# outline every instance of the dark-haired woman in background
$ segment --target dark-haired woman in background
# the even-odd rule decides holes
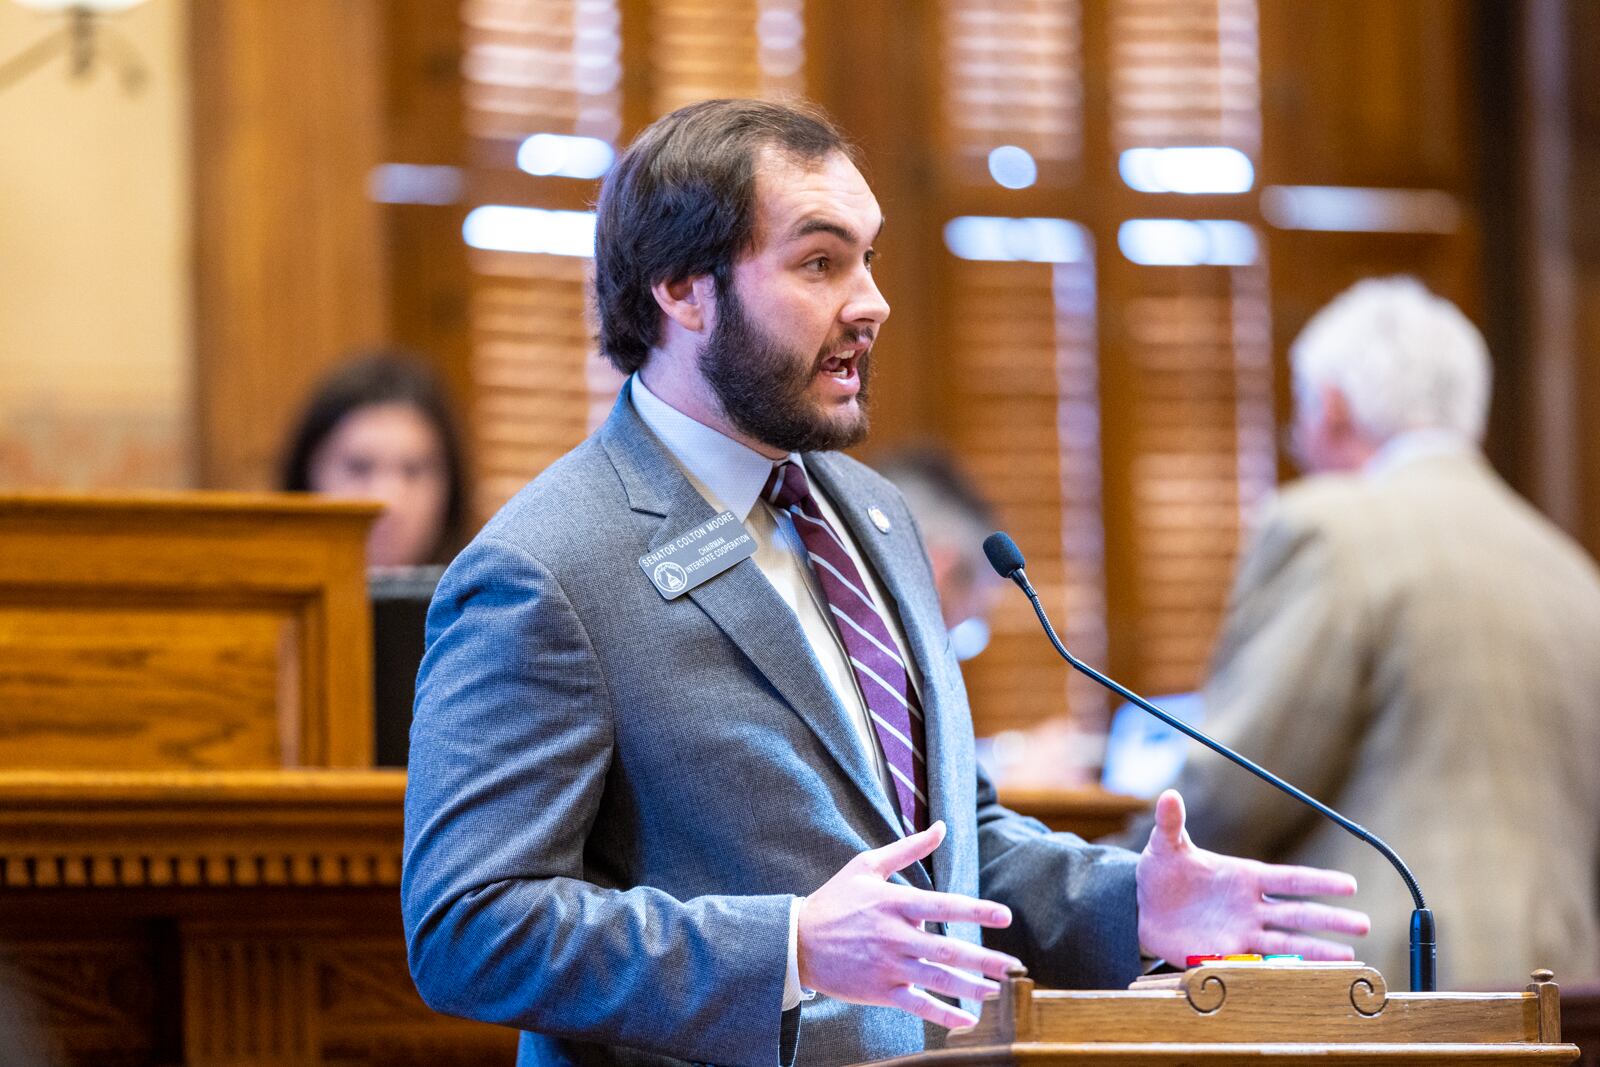
[[[466,509],[465,464],[458,432],[440,380],[424,363],[396,351],[382,351],[358,357],[334,370],[314,391],[284,453],[281,484],[284,490],[317,492],[339,497],[375,499],[384,503],[384,511],[371,530],[367,546],[368,566],[377,569],[444,564],[462,544]]]

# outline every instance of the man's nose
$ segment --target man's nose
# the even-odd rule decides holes
[[[862,282],[850,301],[843,310],[843,318],[847,324],[859,326],[865,324],[880,325],[888,318],[891,309],[881,292],[874,276],[868,271],[863,270],[861,274]]]

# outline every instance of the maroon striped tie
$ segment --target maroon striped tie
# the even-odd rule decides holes
[[[898,810],[909,834],[928,826],[927,782],[924,752],[923,712],[897,645],[868,592],[868,586],[810,492],[806,474],[798,464],[787,461],[775,467],[764,488],[763,497],[774,506],[790,512],[834,620],[833,625],[844,645],[893,780]]]

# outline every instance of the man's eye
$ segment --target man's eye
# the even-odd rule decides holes
[[[825,257],[817,257],[803,264],[806,270],[819,274],[826,273],[829,268],[829,260]]]
[[[870,249],[865,252],[863,259],[863,263],[866,269],[870,272],[873,268],[878,255],[875,250]]]

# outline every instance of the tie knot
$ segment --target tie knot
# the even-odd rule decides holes
[[[768,478],[762,494],[764,499],[777,508],[786,511],[810,497],[809,484],[803,468],[791,461],[786,460],[774,467]]]

